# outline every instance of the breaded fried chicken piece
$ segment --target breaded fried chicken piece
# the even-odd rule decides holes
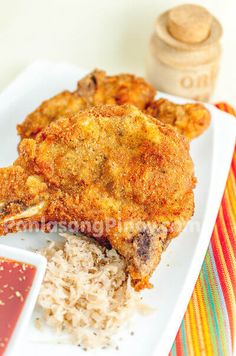
[[[198,103],[194,104],[187,104],[181,105],[173,103],[165,99],[162,98],[152,102],[147,108],[146,112],[150,115],[156,118],[165,123],[169,124],[173,126],[182,134],[188,138],[192,139],[202,134],[208,127],[210,123],[210,114],[204,105]]]
[[[77,90],[74,92],[65,91],[44,102],[32,113],[27,116],[23,123],[17,126],[17,130],[22,139],[25,138],[33,138],[53,121],[58,119],[66,113],[75,113],[86,108],[106,104],[115,104],[120,105],[128,103],[136,106],[141,109],[144,109],[154,98],[156,92],[154,88],[143,79],[130,74],[122,74],[114,76],[107,76],[104,71],[95,70],[79,81],[77,85]]]
[[[177,236],[192,216],[194,208],[193,190],[195,183],[193,164],[189,154],[189,143],[174,129],[145,114],[135,107],[128,106],[101,106],[59,119],[50,125],[34,139],[24,139],[19,146],[19,157],[12,167],[0,169],[0,235],[28,228],[35,222],[60,222],[71,228],[71,222],[76,223],[79,231],[97,239],[101,243],[107,243],[117,250],[127,261],[127,269],[131,276],[133,286],[139,290],[150,286],[149,279],[160,260],[161,253],[171,238]],[[42,226],[46,231],[48,226]]]
[[[121,74],[107,77],[106,72],[99,70],[95,70],[82,79],[77,84],[77,88],[76,93],[85,100],[88,106],[97,106],[105,104],[112,105],[118,104],[116,105],[130,104],[134,105],[143,111],[153,99],[156,94],[156,90],[142,78],[129,74]]]
[[[75,113],[79,111],[87,108],[87,104],[85,99],[77,95],[77,93],[73,93],[68,91],[64,91],[50,99],[43,102],[35,111],[28,115],[22,124],[17,125],[17,131],[21,138],[34,138],[45,128],[53,121],[58,119],[64,115],[68,113]]]
[[[201,104],[194,104],[178,105],[170,102],[164,99],[154,101],[155,89],[143,79],[127,74],[122,74],[114,76],[107,76],[105,71],[95,70],[78,82],[76,92],[65,91],[48,100],[44,101],[35,111],[27,116],[23,123],[17,126],[18,133],[22,138],[34,138],[48,125],[62,116],[67,113],[75,113],[86,108],[106,104],[115,105],[132,104],[163,122],[170,124],[179,130],[179,132],[191,139],[198,136],[204,132],[210,123],[210,115],[207,109]]]

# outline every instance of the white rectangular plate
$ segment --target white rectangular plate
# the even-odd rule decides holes
[[[155,311],[147,316],[136,316],[132,325],[133,337],[127,330],[123,331],[123,337],[119,344],[119,351],[111,350],[99,350],[86,352],[90,355],[114,355],[121,356],[129,355],[144,356],[155,355],[159,356],[167,355],[171,347],[187,306],[202,264],[210,239],[225,185],[234,147],[236,128],[234,118],[229,115],[218,110],[212,106],[208,105],[212,118],[211,126],[201,137],[194,140],[191,144],[191,154],[194,161],[198,183],[195,193],[195,199],[196,207],[194,216],[185,231],[169,245],[152,279],[155,288],[142,292],[145,302],[155,307]],[[16,150],[18,139],[16,133],[16,124],[21,122],[27,114],[33,110],[44,100],[65,89],[74,89],[77,81],[86,72],[74,66],[66,64],[56,64],[45,62],[37,62],[31,66],[18,77],[0,96],[0,140],[1,144],[0,157],[0,167],[9,166],[17,156]],[[42,331],[35,330],[33,319],[28,332],[15,355],[49,355],[53,354],[62,355],[84,355],[84,351],[75,346],[58,344],[63,339],[50,332],[47,328]],[[46,240],[58,238],[53,234],[47,235],[37,233],[33,234],[22,233],[2,238],[0,243],[32,250],[46,245]],[[166,97],[175,102],[184,103],[185,100],[159,93],[158,96]]]

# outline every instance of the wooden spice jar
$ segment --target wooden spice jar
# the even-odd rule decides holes
[[[155,30],[151,37],[148,58],[147,73],[149,81],[158,89],[165,92],[176,95],[197,100],[208,101],[213,91],[218,71],[221,52],[220,39],[222,35],[222,28],[218,20],[209,13],[205,8],[195,5],[182,5],[164,13],[157,18]]]

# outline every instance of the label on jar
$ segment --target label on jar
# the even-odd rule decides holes
[[[148,59],[148,73],[147,73],[149,81],[158,89],[165,92],[175,95],[202,101],[207,101],[210,97],[214,88],[218,71],[219,60],[214,62],[205,64],[197,67],[181,69],[173,68],[163,63],[158,59],[153,57],[150,52]]]

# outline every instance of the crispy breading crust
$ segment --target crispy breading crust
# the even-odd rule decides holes
[[[120,105],[128,103],[136,106],[141,109],[144,109],[153,99],[156,92],[152,86],[145,82],[145,80],[129,74],[123,74],[115,76],[107,76],[105,71],[95,70],[79,81],[75,92],[65,91],[44,102],[32,113],[27,116],[23,123],[17,126],[17,130],[22,139],[25,138],[33,138],[52,122],[67,113],[75,113],[90,107],[106,104],[115,105],[115,104]]]
[[[156,92],[154,88],[143,79],[129,74],[122,74],[114,76],[107,76],[105,71],[95,70],[79,81],[77,85],[77,90],[74,92],[65,91],[48,100],[44,101],[35,111],[27,116],[23,123],[17,126],[18,133],[22,138],[34,138],[47,126],[53,121],[57,120],[66,113],[75,113],[90,107],[106,104],[115,105],[132,104],[152,116],[165,123],[172,125],[182,134],[191,139],[195,138],[204,132],[210,124],[210,115],[207,109],[201,104],[193,104],[179,105],[172,103],[166,99],[154,100]]]
[[[179,234],[193,214],[194,206],[193,190],[195,183],[193,164],[189,154],[189,143],[169,125],[165,125],[142,112],[133,106],[102,106],[62,118],[52,123],[35,139],[24,139],[19,146],[19,157],[12,168],[0,169],[0,202],[2,222],[0,226],[1,235],[5,233],[4,226],[9,218],[33,206],[41,204],[39,211],[33,216],[23,218],[26,228],[31,221],[39,221],[42,216],[47,221],[63,221],[68,225],[71,221],[82,222],[90,222],[90,229],[86,225],[82,231],[103,243],[108,242],[127,260],[127,267],[132,279],[133,284],[137,290],[150,286],[149,279],[160,259],[161,254],[169,240]],[[104,228],[107,221],[113,221],[113,226],[104,229],[98,237],[96,222],[102,222]],[[18,228],[12,226],[12,220],[9,228],[11,232]]]
[[[158,119],[164,123],[169,124],[173,126],[182,134],[186,137],[190,139],[197,137],[203,133],[208,127],[210,123],[210,114],[204,105],[198,103],[194,104],[187,104],[181,105],[173,103],[165,99],[162,98],[152,102],[148,107],[146,111],[148,114]]]
[[[121,74],[112,76],[108,76],[105,71],[95,70],[79,81],[77,85],[77,94],[86,100],[88,106],[97,106],[106,104],[109,105],[117,105],[130,104],[134,105],[143,111],[153,99],[156,94],[156,90],[142,78],[129,74]]]

